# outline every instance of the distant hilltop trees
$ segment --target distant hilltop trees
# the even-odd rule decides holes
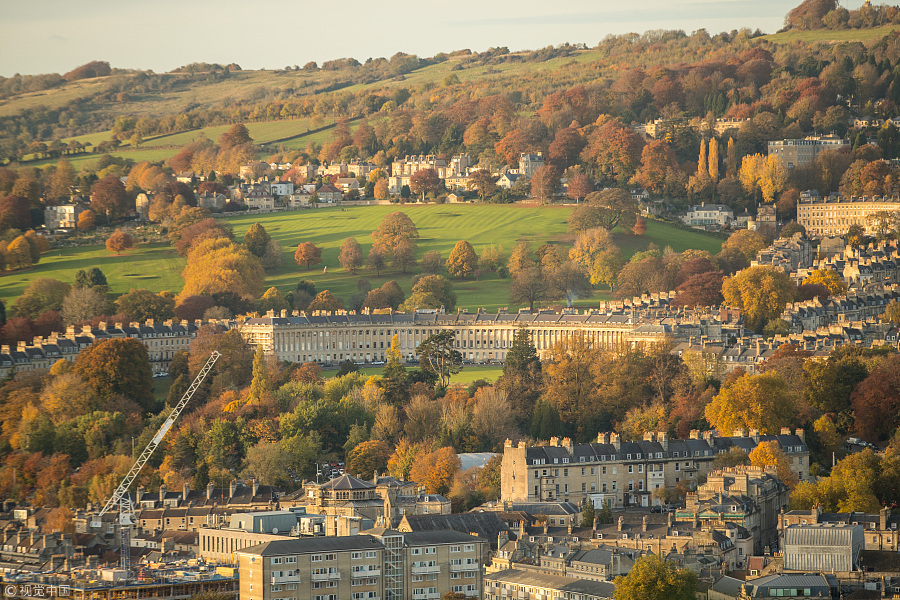
[[[867,0],[858,10],[849,10],[840,6],[836,0],[806,0],[789,12],[785,20],[785,28],[799,30],[830,29],[834,30],[870,28],[890,24],[900,24],[900,7],[896,6],[882,5],[874,6]]]

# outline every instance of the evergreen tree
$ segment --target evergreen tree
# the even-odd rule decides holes
[[[530,332],[524,327],[520,327],[516,332],[503,366],[503,373],[497,385],[507,391],[520,426],[527,426],[541,392],[543,379],[541,363],[531,339]]]
[[[558,436],[564,434],[563,426],[556,408],[550,402],[540,401],[535,405],[530,430],[530,434],[532,438],[542,440],[548,440],[552,437]]]
[[[262,346],[258,346],[254,357],[252,369],[252,380],[248,399],[248,403],[257,403],[266,395],[271,392],[271,380],[266,361],[265,353]]]
[[[401,404],[406,402],[409,398],[409,375],[402,361],[398,336],[394,335],[392,339],[390,348],[387,354],[388,358],[385,366],[383,370],[383,376],[379,383],[384,391],[386,399],[393,404]]]
[[[595,510],[593,502],[591,500],[587,500],[584,508],[582,514],[582,518],[581,527],[593,527],[595,516]]]

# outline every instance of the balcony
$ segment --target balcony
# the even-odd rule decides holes
[[[334,572],[330,573],[313,573],[311,576],[311,581],[319,581],[340,580],[341,576],[340,572]]]
[[[473,571],[478,569],[478,564],[464,564],[456,565],[450,564],[450,572],[458,572]]]
[[[411,574],[425,574],[440,573],[441,568],[440,565],[434,565],[432,566],[415,566],[411,567]]]
[[[356,578],[377,577],[381,575],[381,568],[371,568],[367,570],[353,571],[351,573],[351,577]]]
[[[271,582],[274,586],[275,584],[292,583],[300,583],[301,581],[299,574],[297,575],[289,575],[279,577],[273,576],[271,578]]]
[[[414,593],[412,595],[413,600],[437,600],[440,598],[440,594],[436,593],[429,593],[421,593],[420,594]]]

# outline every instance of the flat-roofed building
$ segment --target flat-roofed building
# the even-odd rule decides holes
[[[515,569],[509,569],[486,575],[484,579],[484,600],[507,600],[513,598],[521,600],[539,600],[565,598],[583,600],[612,600],[615,596],[615,587],[613,583],[539,573]]]

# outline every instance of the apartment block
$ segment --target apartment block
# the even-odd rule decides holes
[[[836,150],[850,150],[849,140],[831,136],[823,136],[821,137],[808,137],[804,139],[788,139],[768,142],[768,155],[776,157],[781,163],[784,169],[788,170],[812,164],[816,159],[819,153],[827,149]]]
[[[624,441],[615,433],[599,433],[595,443],[575,444],[568,438],[551,438],[549,446],[529,447],[523,442],[515,446],[508,439],[504,447],[501,476],[501,500],[505,502],[530,502],[569,501],[578,504],[591,500],[596,507],[608,503],[614,506],[649,506],[660,502],[652,496],[653,490],[663,487],[672,487],[685,479],[692,489],[700,477],[707,474],[715,457],[735,446],[749,452],[763,441],[776,441],[792,462],[792,469],[802,481],[808,476],[809,452],[805,444],[803,431],[798,429],[795,434],[785,427],[780,435],[761,435],[755,430],[746,435],[739,429],[730,437],[719,437],[710,432],[693,431],[688,440],[670,439],[666,433],[647,433],[641,441]]]
[[[485,541],[476,537],[453,531],[403,533],[389,529],[377,528],[356,536],[287,539],[266,542],[236,552],[241,580],[241,600],[283,600],[305,598],[316,600],[437,600],[449,590],[479,598],[483,584],[482,567],[485,560]]]

